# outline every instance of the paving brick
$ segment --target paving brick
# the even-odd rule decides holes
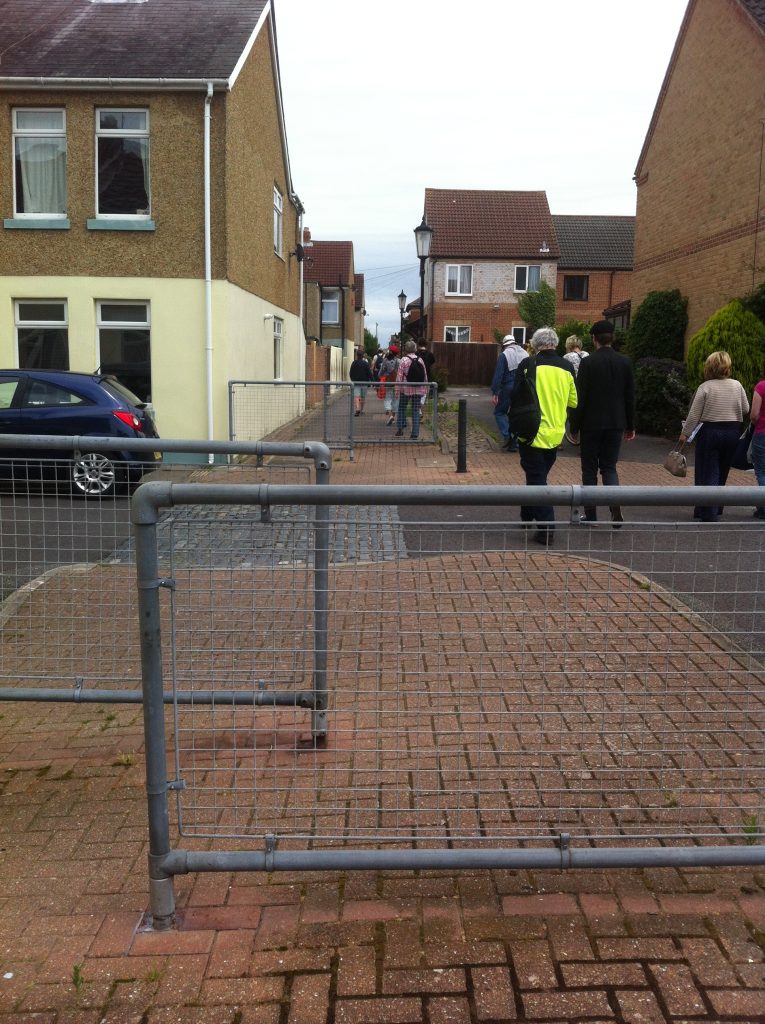
[[[250,967],[254,938],[254,931],[241,929],[234,931],[221,931],[216,933],[212,950],[209,956],[207,971],[209,977],[238,977],[247,973]]]
[[[736,973],[730,963],[722,954],[715,940],[703,938],[683,938],[680,943],[684,958],[688,963],[694,976],[700,984],[706,987],[735,987],[737,983]]]
[[[507,957],[504,946],[500,943],[484,942],[461,942],[459,943],[426,943],[424,950],[424,963],[429,967],[462,966],[468,964],[481,965],[507,964]]]
[[[649,985],[644,968],[640,964],[625,962],[614,964],[590,963],[564,963],[560,965],[561,972],[565,985],[570,988],[599,987],[640,987]]]
[[[428,1016],[429,1024],[471,1024],[470,1007],[467,999],[462,997],[440,997],[430,996],[427,1001]]]
[[[383,978],[383,995],[404,995],[416,993],[436,993],[443,992],[458,993],[466,990],[466,980],[464,971],[460,969],[435,968],[430,970],[409,970],[385,971]]]
[[[551,915],[577,915],[579,911],[575,897],[569,894],[537,894],[526,896],[505,896],[502,900],[502,910],[505,915],[531,915],[544,917]]]
[[[511,978],[508,969],[500,967],[472,968],[470,972],[472,979],[477,1021],[492,1020],[500,1021],[515,1020],[517,1016],[516,1006]]]
[[[243,1005],[255,1002],[267,1002],[279,1000],[283,994],[284,982],[282,978],[274,977],[252,977],[235,979],[228,978],[212,979],[206,979],[203,983],[200,995],[200,1001],[206,1004],[218,1004],[216,1003]]]
[[[335,1024],[422,1024],[422,1001],[418,998],[377,998],[362,1000],[338,1000],[336,1004]]]
[[[549,944],[543,940],[533,940],[525,943],[513,942],[509,947],[518,982],[521,989],[556,989],[558,984]]]
[[[224,906],[211,906],[204,905],[189,907],[178,913],[177,927],[179,931],[196,931],[213,930],[218,931],[240,929],[256,929],[260,922],[262,910],[259,906],[246,905]]]
[[[755,990],[720,990],[708,989],[706,993],[716,1013],[721,1016],[732,1017],[748,1018],[761,1020],[765,1012],[765,989]]]
[[[195,1003],[199,994],[208,963],[207,955],[190,955],[170,958],[160,972],[159,983],[155,999],[156,1005],[181,1005]]]
[[[275,974],[277,975],[318,971],[326,972],[330,970],[332,954],[332,949],[319,949],[313,948],[305,949],[297,947],[292,949],[261,951],[254,952],[250,958],[248,971],[239,972],[255,975]]]
[[[640,992],[634,991],[616,991],[616,998],[625,1024],[666,1024],[666,1018],[653,993],[649,991]]]
[[[414,904],[390,900],[346,901],[343,906],[342,916],[344,921],[387,921],[413,917],[415,913]]]
[[[606,915],[615,915],[620,913],[620,909],[618,901],[615,896],[586,893],[581,893],[578,898],[580,907],[587,918]]]
[[[197,953],[207,953],[211,949],[214,938],[214,932],[210,930],[202,931],[181,932],[172,930],[162,932],[144,931],[136,933],[131,949],[131,954],[142,956],[177,955]]]
[[[260,924],[255,934],[255,949],[272,949],[290,945],[294,942],[298,931],[299,911],[298,905],[286,906],[271,905],[262,907]]]
[[[600,958],[606,960],[668,960],[679,959],[683,956],[671,939],[651,939],[611,938],[596,940],[597,949]]]
[[[559,960],[588,960],[595,958],[590,940],[580,920],[560,919],[551,918],[548,922],[548,937],[554,957]]]
[[[349,947],[338,950],[337,994],[339,998],[349,997],[368,996],[376,994],[376,956],[374,947]]]
[[[684,914],[704,916],[712,914],[728,914],[735,913],[737,908],[734,900],[699,894],[684,895],[664,894],[659,897],[659,904],[662,911],[673,914]]]
[[[585,992],[552,992],[538,993],[527,992],[521,996],[526,1017],[533,1019],[564,1021],[574,1018],[595,1018],[610,1019],[614,1016],[605,993],[597,990],[592,990]]]
[[[674,1016],[703,1014],[705,1010],[705,1005],[698,990],[693,982],[690,971],[685,964],[672,963],[674,964],[650,964],[650,971],[656,981],[669,1013]]]
[[[311,975],[298,975],[293,978],[290,996],[289,1024],[326,1024],[329,1007],[330,983],[332,977],[328,974],[313,974]]]
[[[108,956],[126,954],[130,948],[133,938],[140,923],[142,915],[135,913],[119,913],[106,915],[89,949],[90,956]]]

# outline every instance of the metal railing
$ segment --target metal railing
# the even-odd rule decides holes
[[[331,448],[353,449],[355,445],[391,442],[411,444],[412,422],[411,399],[406,410],[406,422],[401,437],[397,436],[398,386],[394,384],[356,384],[348,382],[271,381],[229,381],[229,419],[231,440],[296,440],[317,436]],[[436,382],[428,383],[425,403],[421,407],[421,420],[418,441],[438,442],[438,392]],[[363,399],[363,411],[357,416],[353,390]]]
[[[135,554],[130,517],[130,491],[139,482],[145,464],[125,462],[114,454],[124,452],[126,441],[113,438],[0,435],[0,700],[99,703],[141,703],[140,655],[135,590]],[[180,481],[223,481],[235,487],[266,482],[327,485],[331,475],[331,453],[324,444],[244,443],[138,439],[129,443],[130,453],[147,459],[143,480],[163,479],[171,487]],[[207,506],[167,511],[158,527],[159,551],[172,554],[174,567],[199,557],[201,549],[223,566],[246,566],[257,556],[251,520],[263,514],[260,506],[254,511],[242,505],[233,524],[229,509],[221,529],[220,510]],[[112,462],[118,486],[86,498],[71,475],[77,457],[93,452]],[[155,451],[181,459],[201,454],[227,460],[213,464],[185,461],[153,465]],[[230,700],[257,702],[257,695],[229,694]],[[169,539],[184,530],[185,551]],[[215,701],[222,702],[227,696],[217,691]],[[13,453],[14,458],[1,458],[3,451]]]
[[[174,916],[173,875],[188,871],[765,864],[762,827],[765,784],[765,534],[750,510],[760,499],[757,488],[306,487],[282,485],[237,488],[148,483],[134,497],[150,827],[150,886],[155,927],[169,927]],[[158,543],[159,524],[168,509],[230,508],[233,532],[240,503],[266,511],[253,526],[259,554],[248,566],[220,567],[203,547],[175,568]],[[541,546],[518,519],[518,506],[548,504],[556,507],[554,541]],[[170,840],[171,792],[179,835],[238,843],[238,849],[174,850]],[[192,695],[220,690],[258,697],[257,706],[197,707]],[[578,508],[618,504],[629,522],[579,523]],[[727,522],[695,523],[691,506],[724,502]],[[192,694],[191,704],[175,703],[170,723],[165,707],[166,690]],[[168,730],[174,739],[171,767],[165,758]],[[187,551],[183,530],[171,543]],[[170,587],[173,606],[160,597]]]

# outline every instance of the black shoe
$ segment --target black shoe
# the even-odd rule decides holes
[[[414,434],[411,434],[409,439],[416,440],[418,439],[418,435]]]
[[[404,436],[403,435],[403,430],[400,430],[400,429],[395,432],[395,436],[400,437]]]
[[[620,529],[624,521],[623,515],[620,506],[610,506],[610,511],[612,523],[614,529]]]
[[[593,524],[597,522],[596,517],[591,515],[584,514],[579,516],[579,520],[580,524]]]
[[[508,437],[501,446],[502,450],[508,450],[512,447],[512,442]]]
[[[505,446],[505,450],[509,453],[516,453],[519,451],[519,447],[516,443],[512,443]]]
[[[554,534],[549,530],[539,530],[531,537],[532,541],[538,544],[546,546],[552,546],[554,539]]]
[[[360,415],[360,410],[356,410],[354,415],[357,417]]]

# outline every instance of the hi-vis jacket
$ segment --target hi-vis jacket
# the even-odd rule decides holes
[[[537,448],[548,449],[558,448],[563,439],[568,409],[576,408],[578,400],[573,368],[553,350],[542,350],[533,360],[536,365],[536,389],[541,411],[541,421],[539,431],[530,446]],[[519,364],[517,376],[521,373],[529,360],[524,360]]]

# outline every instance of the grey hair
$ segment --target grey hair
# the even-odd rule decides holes
[[[559,341],[558,335],[554,329],[549,327],[543,327],[534,332],[530,342],[531,348],[536,352],[542,350],[556,348]]]
[[[415,341],[410,339],[405,342],[404,347],[404,354],[415,352],[417,348]]]
[[[576,335],[571,335],[566,338],[565,345],[566,352],[568,353],[572,352],[576,348],[582,349],[582,340]]]

